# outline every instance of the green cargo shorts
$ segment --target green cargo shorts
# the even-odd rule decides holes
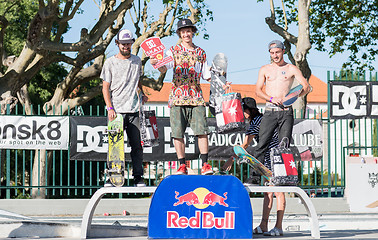
[[[205,135],[209,134],[206,115],[206,110],[205,106],[172,106],[170,110],[170,124],[173,138],[183,138],[186,128],[189,127],[193,130],[195,136],[201,135]]]

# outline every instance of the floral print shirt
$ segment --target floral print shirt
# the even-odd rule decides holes
[[[205,103],[200,85],[200,78],[207,79],[211,78],[210,72],[207,66],[206,55],[204,50],[197,46],[192,50],[186,48],[180,44],[172,47],[167,51],[167,55],[172,56],[174,61],[167,65],[167,68],[173,68],[173,74],[172,87],[169,96],[168,106],[193,106],[204,105]]]

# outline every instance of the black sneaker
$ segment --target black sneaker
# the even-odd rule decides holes
[[[104,187],[113,187],[113,185],[110,180],[111,179],[107,179],[104,185]]]
[[[139,177],[134,177],[134,186],[137,187],[146,187],[146,185],[143,178]]]

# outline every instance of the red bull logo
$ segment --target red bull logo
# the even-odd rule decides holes
[[[215,217],[212,212],[198,211],[195,212],[195,216],[189,217],[184,216],[180,216],[178,212],[174,211],[167,211],[167,228],[185,228],[200,229],[198,228],[209,229],[213,228],[220,229],[234,229],[235,225],[235,211],[225,211],[224,216],[220,217]],[[175,206],[185,204],[188,206],[193,206],[199,209],[204,209],[210,206],[214,206],[217,204],[226,207],[230,206],[226,203],[227,197],[227,192],[223,192],[223,196],[215,193],[205,188],[198,188],[193,191],[180,195],[179,192],[175,191],[175,198],[177,201],[172,205]]]
[[[178,201],[174,203],[174,206],[177,206],[185,203],[185,204],[189,206],[193,205],[195,207],[199,209],[203,209],[208,207],[209,205],[214,206],[217,204],[222,205],[220,206],[228,207],[228,205],[225,201],[227,200],[227,192],[223,193],[223,198],[222,196],[208,190],[209,189],[203,188],[198,188],[193,191],[179,196],[179,192],[175,191],[175,197]]]

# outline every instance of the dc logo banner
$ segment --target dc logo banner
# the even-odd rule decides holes
[[[370,82],[365,82],[339,81],[331,82],[331,92],[330,90],[331,99],[330,106],[331,104],[330,113],[331,118],[361,118],[369,116],[371,110],[370,87]]]
[[[105,132],[107,125],[107,117],[75,117],[70,117],[70,160],[106,161],[108,149],[108,136]],[[169,126],[169,118],[158,118],[157,122],[158,126],[158,139],[156,139],[160,144],[155,147],[147,147],[143,149],[143,157],[144,161],[156,161],[156,159],[164,161],[173,161],[177,160],[176,153],[171,135],[171,130]],[[197,139],[192,131],[189,127],[185,133],[184,137],[185,145],[185,150],[187,159],[198,159],[199,153]],[[126,132],[124,134],[125,146],[124,146],[126,155],[125,157],[126,161],[130,161],[130,157],[131,147],[128,142],[128,138]]]
[[[106,161],[108,147],[107,140],[107,134],[104,133],[107,125],[107,121],[106,117],[70,117],[70,129],[71,133],[70,148],[70,159],[75,160],[101,160]]]

